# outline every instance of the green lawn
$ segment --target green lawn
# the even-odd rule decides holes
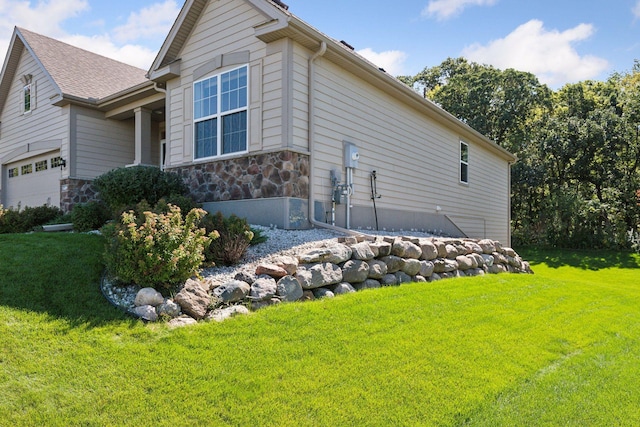
[[[257,425],[290,426],[543,425],[640,425],[640,259],[632,254],[522,250],[521,254],[533,262],[535,276],[508,275],[450,280],[365,291],[328,300],[281,305],[219,324],[211,323],[170,331],[164,324],[146,325],[126,317],[106,303],[99,291],[101,237],[69,234],[0,235],[0,426],[86,426],[157,425],[162,426]]]

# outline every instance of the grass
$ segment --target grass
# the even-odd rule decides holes
[[[621,253],[542,251],[531,249],[521,251],[533,264],[536,276],[506,275],[461,279],[372,290],[305,304],[285,304],[224,322],[171,330],[162,324],[146,325],[126,317],[106,303],[99,293],[101,239],[95,236],[66,234],[46,235],[0,235],[0,425],[22,426],[185,425],[361,426],[414,425],[640,425],[640,374],[640,260],[634,255]]]

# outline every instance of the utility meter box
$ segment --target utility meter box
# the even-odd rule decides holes
[[[360,155],[358,149],[354,144],[350,142],[344,141],[344,168],[358,168],[358,162]]]

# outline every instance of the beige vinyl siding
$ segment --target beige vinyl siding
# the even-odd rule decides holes
[[[254,36],[254,27],[265,22],[266,18],[246,2],[241,0],[221,0],[208,3],[180,55],[181,61],[181,77],[168,82],[170,118],[168,141],[171,164],[176,165],[192,162],[192,139],[193,125],[191,116],[193,75],[194,70],[213,60],[216,56],[238,52],[249,51],[251,56],[249,64],[251,84],[250,90],[249,123],[262,123],[253,116],[261,117],[261,105],[262,77],[254,75],[262,67],[255,67],[261,64],[266,54],[265,45]],[[249,151],[262,149],[261,132],[249,128]],[[211,74],[217,74],[224,69],[220,69]]]
[[[100,175],[113,169],[134,163],[135,132],[135,125],[134,118],[122,121],[104,119],[104,114],[80,108],[74,107],[76,123],[76,141],[75,178],[86,179],[93,179]]]
[[[321,58],[317,61],[316,92],[316,147],[314,171],[317,183],[316,194],[318,200],[330,201],[330,169],[335,168],[342,171],[343,181],[345,173],[342,164],[342,142],[346,140],[356,144],[360,151],[359,167],[354,174],[354,195],[352,202],[355,206],[371,207],[369,177],[371,170],[377,170],[378,191],[383,197],[377,201],[378,207],[420,212],[436,213],[436,206],[442,207],[440,213],[452,217],[475,217],[483,219],[488,237],[508,241],[508,164],[471,139],[464,139],[469,145],[469,184],[459,184],[459,146],[461,137],[456,130],[451,129],[398,101],[377,88]],[[460,220],[458,225],[467,234],[478,234],[478,221]]]
[[[293,53],[293,59],[294,67],[292,79],[293,89],[292,121],[293,129],[293,146],[298,149],[305,150],[309,150],[308,140],[308,61],[313,53],[302,48],[296,44]]]
[[[262,147],[265,149],[282,147],[283,143],[283,97],[284,93],[283,82],[283,52],[276,52],[266,57],[263,62],[263,101],[262,105],[263,117],[263,140]]]
[[[58,141],[62,149],[61,155],[66,158],[68,154],[68,137],[69,109],[50,105],[50,99],[56,95],[56,88],[37,64],[27,50],[24,49],[7,99],[1,101],[6,103],[0,118],[1,127],[0,132],[0,159],[7,159],[8,155],[16,150],[22,149],[26,150],[29,144],[36,144],[51,141]],[[36,87],[36,108],[24,115],[21,110],[21,106],[24,86],[20,79],[24,74],[31,74]],[[0,189],[4,186],[0,176]]]

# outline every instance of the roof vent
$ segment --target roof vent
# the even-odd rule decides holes
[[[289,8],[289,6],[282,2],[278,0],[272,0],[273,4],[274,3],[285,10],[288,10]]]
[[[379,68],[378,67],[379,71],[386,73],[386,70],[383,68]]]
[[[340,43],[343,44],[343,45],[351,50],[355,50],[355,48],[351,45],[345,41],[343,40],[341,40]]]

